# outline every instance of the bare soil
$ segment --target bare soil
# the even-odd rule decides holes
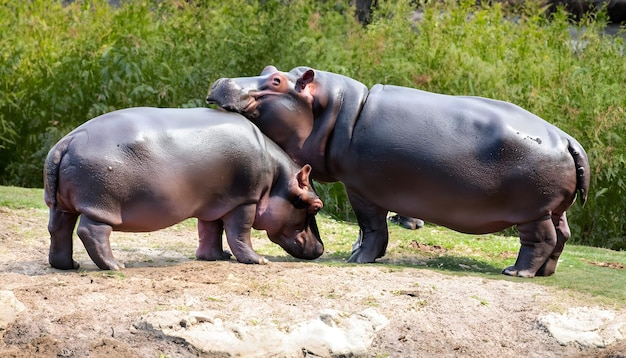
[[[82,266],[78,271],[62,271],[51,268],[47,262],[48,249],[47,214],[44,210],[13,210],[0,207],[0,290],[10,290],[27,308],[4,330],[0,330],[0,357],[161,357],[216,356],[202,351],[185,341],[142,326],[142,316],[152,312],[175,310],[186,311],[218,311],[224,320],[236,321],[251,327],[267,322],[286,327],[313,318],[322,310],[331,308],[349,315],[372,307],[391,322],[378,332],[365,356],[372,357],[624,357],[626,346],[624,341],[605,348],[582,348],[574,344],[562,346],[537,323],[538,316],[550,312],[562,312],[569,307],[589,304],[575,294],[537,285],[532,280],[496,278],[490,275],[461,276],[437,272],[417,264],[413,267],[399,267],[383,264],[361,265],[344,265],[340,259],[322,258],[312,262],[295,261],[285,256],[269,257],[271,264],[262,266],[238,264],[234,260],[223,262],[200,262],[195,260],[196,235],[194,227],[179,226],[147,234],[114,233],[111,239],[114,253],[128,267],[121,272],[99,271],[88,257],[79,240],[75,239],[74,257]],[[262,235],[254,240],[255,247],[272,244]],[[311,356],[304,351],[283,356]]]

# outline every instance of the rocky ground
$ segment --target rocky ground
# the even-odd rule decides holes
[[[275,357],[358,356],[373,357],[624,357],[626,350],[626,312],[598,306],[578,295],[535,284],[532,280],[496,278],[492,276],[462,276],[436,272],[418,265],[400,268],[383,264],[365,265],[344,265],[341,261],[323,257],[315,262],[298,262],[282,256],[268,257],[272,262],[265,266],[244,265],[234,262],[198,262],[193,259],[196,244],[194,228],[176,227],[149,234],[113,234],[113,253],[127,265],[123,272],[100,272],[88,258],[79,240],[75,241],[75,259],[82,264],[80,271],[62,272],[47,265],[48,241],[46,211],[0,209],[0,357],[77,357],[214,357],[240,356]],[[261,236],[254,241],[255,246],[266,245],[268,240]]]

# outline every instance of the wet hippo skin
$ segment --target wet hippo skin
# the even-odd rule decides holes
[[[195,256],[202,260],[228,259],[231,255],[222,249],[222,235],[224,231],[230,248],[237,261],[245,263],[267,263],[266,259],[256,253],[252,248],[250,237],[252,227],[266,231],[269,238],[295,257],[314,260],[323,253],[324,248],[316,226],[315,215],[323,205],[309,183],[310,165],[298,166],[273,142],[241,115],[205,108],[181,109],[131,108],[105,114],[86,122],[61,139],[49,152],[44,168],[45,200],[50,210],[49,230],[51,237],[49,263],[57,269],[76,269],[78,265],[72,258],[72,233],[79,217],[77,232],[91,258],[100,269],[118,270],[125,266],[113,257],[109,240],[112,231],[144,232],[162,229],[192,217],[198,218],[199,245]]]
[[[314,179],[327,182],[342,181],[360,226],[360,232],[349,262],[372,262],[385,254],[388,241],[386,217],[389,210],[408,217],[415,217],[465,233],[478,234],[495,232],[517,225],[521,247],[515,264],[502,270],[505,275],[529,277],[554,274],[560,254],[570,236],[566,212],[578,195],[584,205],[588,193],[590,169],[586,153],[576,139],[537,116],[511,103],[479,97],[451,96],[391,85],[376,85],[370,89],[358,81],[341,75],[300,66],[286,73],[268,65],[259,76],[219,79],[211,87],[207,101],[227,110],[243,114],[283,148],[299,165],[312,164]]]

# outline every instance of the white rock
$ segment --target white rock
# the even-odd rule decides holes
[[[322,356],[361,355],[366,353],[374,338],[377,331],[386,326],[389,322],[387,318],[380,314],[373,307],[358,313],[349,315],[330,309],[324,310],[314,319],[303,322],[291,324],[286,330],[272,323],[253,324],[249,322],[236,321],[232,322],[223,317],[217,318],[218,312],[209,311],[188,313],[177,311],[167,311],[155,312],[144,316],[136,327],[159,331],[166,335],[184,339],[190,344],[207,353],[225,353],[235,356],[257,357],[274,356],[288,357],[302,356],[303,351]]]
[[[615,312],[598,308],[582,307],[569,308],[566,313],[562,314],[552,313],[539,317],[538,321],[541,326],[545,327],[552,336],[562,345],[566,345],[571,343],[575,343],[583,347],[597,347],[602,348],[625,338],[623,332],[626,332],[626,317],[622,316],[616,316]]]
[[[20,313],[26,310],[26,307],[18,300],[17,300],[12,291],[0,290],[0,332],[6,329],[17,317]]]

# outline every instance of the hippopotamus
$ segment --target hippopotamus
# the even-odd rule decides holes
[[[312,178],[324,182],[342,181],[359,224],[360,233],[349,260],[358,263],[373,262],[385,254],[388,241],[386,217],[389,210],[407,217],[414,217],[464,233],[481,234],[497,232],[512,226],[518,229],[521,246],[515,263],[501,271],[507,275],[525,277],[553,274],[566,242],[571,235],[565,213],[578,197],[584,205],[588,193],[590,173],[587,155],[577,140],[552,124],[512,103],[480,97],[439,94],[400,86],[377,84],[370,89],[357,80],[341,75],[300,66],[286,73],[268,65],[259,76],[219,79],[211,85],[207,101],[223,109],[243,114],[283,148],[299,164],[307,163],[313,166]]]
[[[240,115],[207,108],[176,109],[172,108],[129,108],[108,113],[90,120],[73,130],[51,148],[44,164],[44,199],[49,208],[49,224],[50,240],[49,263],[56,269],[75,269],[79,266],[72,258],[72,233],[79,217],[77,232],[93,262],[102,270],[118,270],[125,267],[112,254],[109,238],[112,231],[147,232],[165,228],[192,217],[198,220],[199,244],[195,254],[198,260],[226,260],[231,254],[222,248],[222,235],[224,230],[231,252],[239,262],[261,264],[268,261],[253,250],[250,237],[252,228],[266,231],[269,238],[295,258],[316,259],[325,251],[317,227],[315,216],[323,205],[309,182],[311,166],[297,166],[285,152],[260,132],[258,128]]]

